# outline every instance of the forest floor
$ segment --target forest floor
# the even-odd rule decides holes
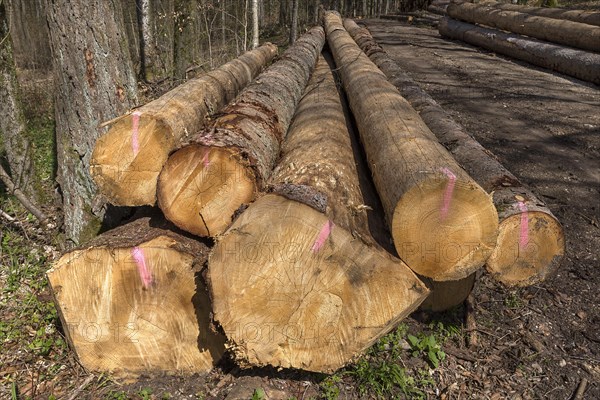
[[[119,382],[105,375],[88,375],[62,340],[52,300],[43,273],[58,254],[46,241],[7,224],[2,224],[0,261],[9,267],[0,271],[0,398],[20,398],[201,399],[336,399],[383,398],[500,399],[570,399],[581,383],[587,381],[586,399],[600,399],[600,198],[600,89],[596,86],[512,60],[456,42],[440,38],[436,30],[381,20],[366,20],[367,27],[393,58],[429,93],[510,170],[542,198],[565,227],[567,251],[559,274],[551,281],[523,289],[507,289],[494,282],[482,271],[474,289],[476,331],[467,331],[463,323],[465,311],[463,306],[442,314],[415,313],[352,365],[332,376],[291,371],[241,370],[228,359],[208,375],[188,377],[143,377],[135,382]],[[477,333],[478,346],[467,346],[471,334]],[[3,202],[3,211],[18,211],[18,206]],[[429,351],[444,359],[437,366]]]

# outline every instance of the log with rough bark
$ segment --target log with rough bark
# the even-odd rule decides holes
[[[232,217],[241,206],[254,200],[256,193],[262,189],[272,170],[296,106],[300,99],[325,40],[322,27],[315,27],[298,39],[282,56],[279,60],[264,72],[229,105],[223,109],[221,116],[192,139],[190,143],[171,155],[159,177],[157,192],[158,202],[166,217],[184,230],[202,236],[214,236],[223,232],[232,223]]]
[[[471,23],[481,24],[515,33],[524,35],[555,43],[590,51],[600,52],[600,27],[566,20],[560,20],[512,11],[507,11],[484,5],[469,3],[450,3],[447,8],[447,13],[449,17]]]
[[[438,26],[440,35],[453,39],[462,41],[477,46],[545,68],[551,69],[582,80],[600,84],[600,54],[566,47],[533,39],[523,36],[494,29],[482,27],[446,18],[441,20]]]
[[[277,47],[271,44],[266,44],[257,49],[250,51],[212,71],[198,78],[189,81],[116,121],[109,131],[97,140],[91,162],[91,173],[99,189],[112,204],[126,206],[154,205],[156,201],[156,188],[158,176],[166,161],[170,152],[176,148],[184,137],[198,132],[204,125],[206,116],[214,113],[230,101],[257,76],[263,67],[276,55]]]
[[[471,293],[475,283],[476,273],[474,273],[462,279],[453,281],[435,281],[428,279],[423,280],[427,284],[431,291],[426,300],[421,304],[420,309],[425,311],[440,312],[446,311],[463,303]]]
[[[208,293],[199,272],[205,262],[209,250],[206,245],[177,232],[161,218],[142,218],[97,237],[84,247],[65,253],[47,273],[67,338],[82,364],[87,370],[97,372],[111,372],[118,375],[138,375],[144,373],[192,373],[209,371],[224,352],[225,338],[211,330],[210,314],[211,308]]]
[[[515,11],[548,18],[568,20],[576,22],[583,23],[590,25],[600,26],[600,11],[584,10],[558,8],[538,7],[531,7],[517,4],[499,3],[487,3],[485,4],[500,9],[510,11]]]
[[[334,13],[327,13],[325,19],[328,42],[340,71],[343,84],[353,111],[376,187],[382,202],[398,254],[415,272],[438,281],[462,279],[483,266],[496,244],[498,217],[491,199],[456,162],[430,131],[419,116],[380,70],[366,56],[343,27],[340,17]]]
[[[350,138],[338,91],[329,64],[321,57],[300,102],[282,150],[282,156],[270,180],[271,193],[260,198],[250,206],[219,239],[209,259],[208,281],[216,320],[224,330],[240,363],[244,366],[262,366],[289,367],[321,372],[331,372],[341,367],[391,329],[427,297],[427,289],[405,264],[374,244],[369,231]]]
[[[467,172],[487,191],[491,193],[500,218],[498,243],[486,264],[489,272],[499,281],[510,286],[523,286],[538,283],[554,273],[559,266],[564,250],[564,234],[560,223],[540,198],[537,197],[457,123],[452,118],[441,106],[401,69],[398,65],[373,38],[365,28],[361,28],[351,20],[345,20],[344,25],[365,52],[410,103],[431,130]]]

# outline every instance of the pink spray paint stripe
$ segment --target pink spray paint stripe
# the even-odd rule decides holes
[[[153,280],[152,276],[146,264],[146,261],[144,255],[143,250],[138,247],[134,247],[131,252],[132,255],[136,263],[138,270],[138,272],[144,288],[148,288],[152,284]]]
[[[528,211],[527,207],[525,203],[519,200],[518,205],[521,212],[520,229],[520,234],[519,247],[521,250],[525,249],[528,244],[529,239],[528,236]]]
[[[445,220],[448,214],[455,185],[456,179],[456,175],[451,172],[453,171],[445,167],[441,169],[444,174],[448,177],[449,181],[446,188],[443,199],[442,207],[440,211],[441,215],[441,221]]]
[[[320,232],[311,249],[314,252],[318,252],[322,247],[323,246],[330,235],[334,225],[332,221],[327,221],[323,226]]]
[[[139,152],[139,137],[138,139],[139,124],[141,113],[137,111],[136,111],[132,113],[132,148],[134,156],[135,158]]]
[[[203,163],[205,168],[207,168],[210,164],[209,156],[210,150],[210,148],[206,147],[205,150],[203,157]]]

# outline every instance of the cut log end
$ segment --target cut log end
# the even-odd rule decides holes
[[[58,305],[65,331],[83,366],[90,371],[104,372],[109,371],[117,375],[136,375],[140,373],[153,371],[189,373],[209,371],[224,352],[224,338],[210,330],[210,303],[205,286],[193,270],[195,256],[177,249],[177,241],[167,236],[160,236],[134,247],[116,248],[103,246],[74,251],[63,256],[47,274]]]
[[[156,184],[158,176],[170,152],[175,145],[175,141],[171,135],[165,133],[171,130],[160,120],[148,114],[140,115],[133,113],[121,119],[104,135],[99,138],[94,149],[90,163],[91,174],[100,191],[105,195],[109,202],[115,205],[132,206],[154,205],[156,201]]]
[[[553,216],[543,212],[528,212],[515,214],[503,220],[499,227],[498,246],[487,261],[487,270],[499,281],[508,286],[526,286],[536,284],[552,276],[558,268],[565,249],[564,234],[561,225]]]
[[[343,229],[334,225],[325,215],[305,205],[278,195],[270,194],[262,197],[251,205],[219,240],[209,260],[209,282],[215,316],[232,343],[234,353],[243,366],[273,366],[321,372],[331,372],[341,367],[391,329],[403,318],[413,311],[428,294],[427,288],[402,262],[391,258],[385,251],[365,244]]]
[[[455,176],[448,171],[449,176],[432,177],[422,181],[407,192],[398,203],[395,209],[392,224],[392,233],[396,249],[400,257],[417,273],[437,281],[459,280],[468,276],[484,265],[495,246],[498,232],[498,215],[488,195],[474,184],[457,181]]]
[[[191,233],[201,236],[214,236],[223,232],[231,223],[231,218],[241,205],[251,202],[254,198],[257,191],[253,173],[249,167],[245,165],[234,151],[223,147],[210,147],[195,144],[186,146],[172,155],[168,160],[159,178],[158,189],[158,202],[166,217],[177,226]]]

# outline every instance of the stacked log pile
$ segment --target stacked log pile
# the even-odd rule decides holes
[[[514,5],[500,6],[496,4],[486,5],[467,3],[450,3],[447,8],[447,14],[450,18],[440,20],[439,31],[441,35],[462,41],[539,66],[550,69],[600,85],[600,27],[597,20],[600,13],[571,10],[563,12],[559,10],[550,13]]]
[[[66,335],[87,370],[127,375],[153,372],[188,373],[208,371],[228,349],[241,367],[270,366],[329,373],[345,365],[422,304],[431,310],[443,310],[462,302],[473,287],[476,272],[498,252],[514,248],[514,231],[523,232],[522,209],[511,204],[501,210],[487,183],[469,176],[482,172],[467,165],[463,152],[472,151],[477,162],[485,163],[479,146],[470,142],[456,148],[446,146],[450,140],[463,140],[459,132],[437,137],[419,115],[428,113],[406,91],[401,94],[386,76],[349,35],[337,13],[324,12],[324,27],[313,27],[262,73],[257,72],[273,58],[274,47],[269,44],[169,93],[117,121],[109,133],[98,141],[93,169],[102,192],[114,205],[159,204],[151,218],[141,218],[98,237],[86,246],[66,253],[48,273]],[[375,216],[363,184],[371,175],[388,224],[395,249],[384,250],[373,237],[369,220]],[[518,203],[530,208],[527,221],[532,242],[538,225],[537,200],[529,197]],[[505,221],[520,213],[498,245],[498,212]],[[360,141],[352,136],[351,112],[357,124]],[[363,47],[355,25],[346,25]],[[334,71],[339,74],[344,89],[336,85]],[[496,165],[493,173],[510,174]],[[322,51],[326,41],[332,54]],[[370,174],[365,172],[363,150]],[[342,99],[348,94],[349,108]]]

